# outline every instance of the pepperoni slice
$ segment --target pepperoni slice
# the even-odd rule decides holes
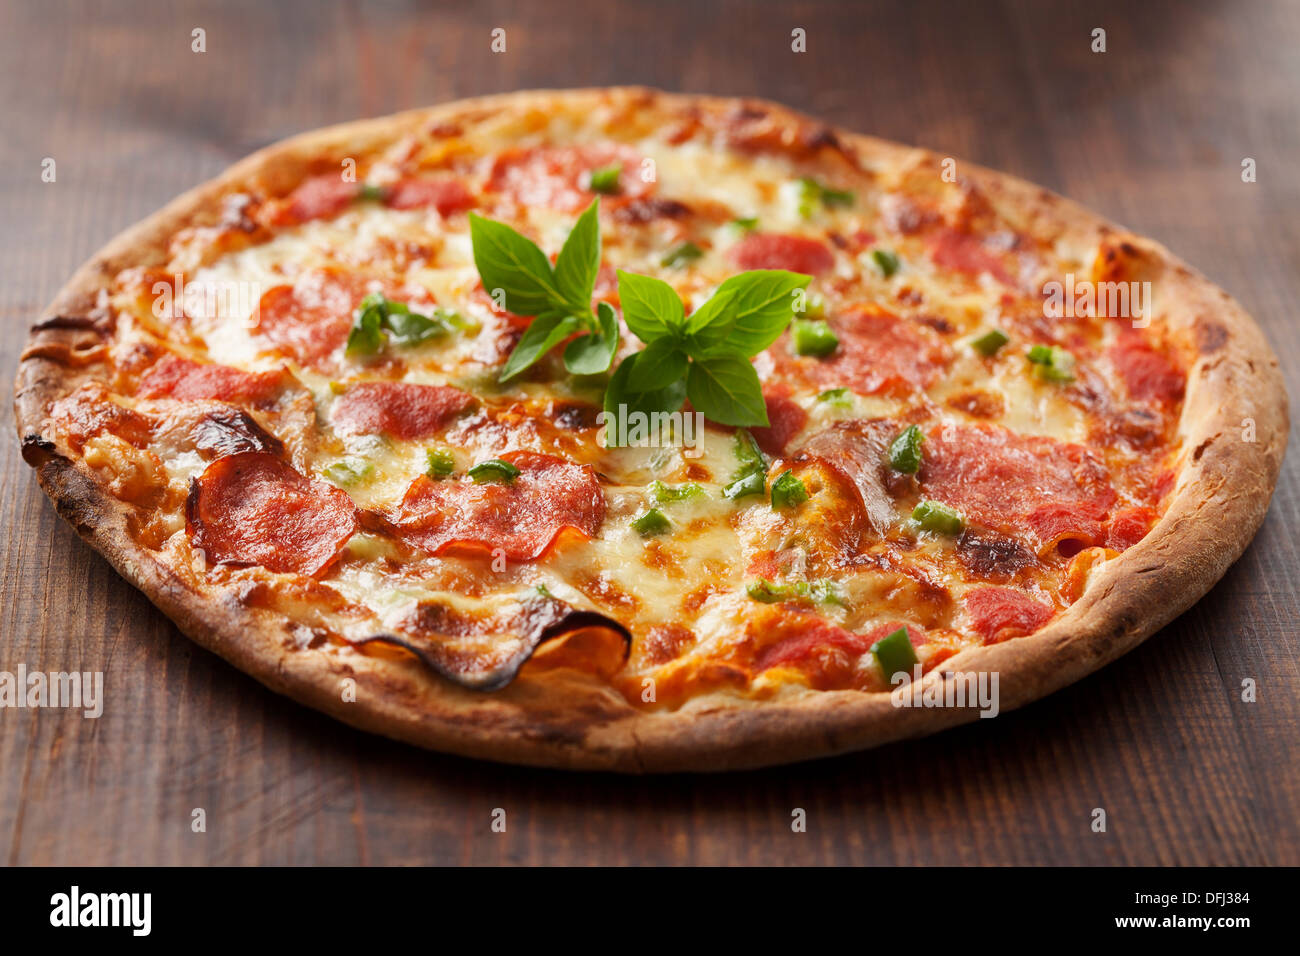
[[[746,270],[787,270],[798,273],[816,276],[830,271],[834,265],[834,257],[830,250],[818,240],[799,236],[769,233],[751,233],[728,250],[728,256],[738,268]]]
[[[1185,376],[1169,357],[1153,348],[1141,335],[1133,331],[1126,331],[1108,351],[1108,356],[1123,380],[1130,395],[1139,401],[1175,404],[1182,399],[1185,387]]]
[[[404,179],[390,186],[384,202],[391,208],[403,210],[432,207],[444,218],[454,212],[467,210],[475,205],[474,196],[461,180],[450,178],[435,179]]]
[[[196,362],[174,354],[164,356],[150,368],[140,380],[137,391],[139,396],[146,399],[169,398],[180,400],[215,400],[260,405],[268,402],[275,397],[286,382],[287,377],[283,371],[248,372],[224,365]]]
[[[929,254],[936,265],[973,276],[988,273],[1005,285],[1014,285],[1015,281],[1006,269],[1001,259],[989,250],[978,235],[945,227],[933,233],[929,240]]]
[[[262,294],[253,330],[301,365],[320,370],[326,359],[345,344],[351,327],[353,311],[369,290],[370,281],[362,276],[331,269],[307,270],[298,276],[292,285],[275,286]]]
[[[875,642],[902,627],[906,628],[912,644],[917,647],[927,642],[925,632],[916,625],[895,621],[880,625],[863,634],[854,633],[808,614],[793,614],[786,612],[778,618],[771,614],[760,616],[752,628],[766,636],[777,635],[776,639],[762,648],[754,660],[755,673],[779,666],[795,667],[804,672],[812,686],[819,689],[843,688],[862,684],[862,674],[857,664]]]
[[[987,587],[973,590],[965,597],[965,607],[973,630],[984,638],[986,644],[998,643],[1005,640],[1034,633],[1050,620],[1056,613],[1053,609],[1015,589],[1002,587]]]
[[[245,452],[216,459],[191,485],[186,511],[187,527],[195,547],[203,549],[208,563],[239,565],[259,565],[273,572],[317,576],[334,562],[356,527],[356,510],[350,497],[338,488],[305,477],[273,455],[265,452]]]
[[[1154,509],[1144,506],[1134,506],[1117,511],[1109,525],[1106,541],[1107,547],[1117,551],[1123,551],[1136,544],[1147,535],[1159,516]]]
[[[268,217],[271,225],[283,227],[299,224],[315,219],[333,217],[344,211],[360,194],[360,183],[343,181],[338,173],[308,178],[283,200],[273,207]]]
[[[859,307],[827,321],[839,339],[839,347],[826,358],[795,355],[791,348],[788,332],[770,349],[776,378],[822,388],[847,387],[864,394],[904,395],[930,385],[940,377],[949,359],[949,351],[943,342],[927,330],[875,307]]]
[[[784,453],[786,445],[804,426],[808,419],[808,415],[800,405],[784,395],[776,392],[767,392],[764,396],[770,426],[764,427],[752,427],[750,432],[762,450],[770,455],[778,456]]]
[[[592,538],[605,517],[606,501],[597,477],[590,467],[574,464],[554,456],[517,450],[500,456],[521,471],[511,483],[490,482],[477,485],[468,478],[458,481],[433,481],[421,475],[409,487],[396,514],[390,516],[393,527],[406,541],[436,555],[449,551],[501,551],[511,560],[533,560],[543,555],[566,528]]]
[[[1046,436],[1018,435],[998,426],[982,425],[937,427],[927,438],[920,477],[923,494],[960,510],[973,522],[1014,535],[1028,522],[1041,549],[1070,540],[1069,551],[1100,542],[1104,536],[1100,523],[1116,499],[1107,471],[1084,446],[1059,442]]]
[[[618,144],[607,143],[560,147],[543,147],[502,152],[495,160],[487,182],[487,190],[505,195],[522,206],[542,206],[572,213],[587,206],[596,194],[589,189],[591,171],[606,168],[617,163],[621,166],[617,194],[602,196],[602,206],[617,205],[651,193],[655,185],[644,181],[639,174],[642,157],[634,149]]]
[[[759,672],[782,665],[796,665],[807,662],[820,652],[839,652],[855,659],[868,651],[872,642],[864,635],[856,634],[825,621],[817,620],[805,624],[795,633],[763,648],[755,658],[755,671]]]
[[[106,432],[119,437],[138,448],[145,448],[153,438],[156,419],[118,404],[102,385],[88,383],[73,393],[58,400],[51,406],[50,417],[60,430],[64,432],[71,447],[79,453],[89,439]]]
[[[475,401],[473,396],[454,387],[383,382],[354,384],[336,401],[330,416],[336,430],[344,434],[385,434],[398,439],[409,440],[426,438],[438,432],[450,421],[470,408]]]

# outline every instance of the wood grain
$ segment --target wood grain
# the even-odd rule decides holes
[[[1172,626],[1103,672],[1021,711],[923,741],[832,761],[733,776],[633,779],[514,769],[428,754],[355,732],[272,694],[188,641],[59,521],[7,438],[1,465],[0,670],[105,670],[106,713],[93,721],[62,711],[0,710],[0,860],[11,864],[358,863],[1300,864],[1300,619],[1295,592],[1300,469],[1291,455],[1260,537],[1212,594]],[[1300,6],[1283,0],[1236,3],[766,3],[607,0],[564,4],[31,3],[0,6],[0,62],[6,121],[0,144],[2,368],[11,376],[29,323],[78,264],[113,234],[253,149],[305,128],[476,94],[533,87],[644,83],[675,90],[768,96],[854,129],[923,145],[1041,182],[1163,242],[1230,290],[1267,329],[1299,393],[1300,187]],[[507,53],[490,53],[490,30],[507,29]],[[1092,28],[1107,29],[1107,53],[1089,52]],[[1092,808],[1108,811],[1108,833],[1090,832]],[[1240,181],[1242,158],[1258,161],[1258,183]],[[42,158],[56,158],[57,183],[40,182]],[[807,30],[807,54],[790,52],[793,28]],[[1258,681],[1258,702],[1239,700],[1244,677]],[[192,29],[206,29],[207,53],[190,52]],[[192,809],[207,811],[207,833],[190,832]],[[807,833],[790,832],[795,807],[808,812]],[[507,832],[491,832],[493,809],[506,810]]]

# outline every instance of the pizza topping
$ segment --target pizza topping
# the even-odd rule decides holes
[[[901,265],[899,258],[893,251],[880,248],[871,251],[871,258],[885,279],[891,278],[897,272]]]
[[[473,482],[480,484],[495,482],[509,484],[519,477],[521,470],[509,462],[499,459],[490,459],[473,466],[468,470],[467,474]]]
[[[192,483],[186,508],[186,523],[194,547],[202,550],[209,564],[259,565],[273,572],[317,576],[333,563],[356,528],[356,509],[347,494],[331,486],[307,478],[268,452],[242,452],[217,459]]]
[[[839,339],[824,320],[813,320],[795,319],[791,327],[791,337],[797,355],[824,357],[834,352],[839,344]]]
[[[771,505],[774,510],[793,508],[808,500],[809,496],[807,488],[801,479],[797,478],[791,469],[786,469],[771,485]]]
[[[454,313],[437,310],[432,317],[413,312],[405,303],[393,301],[380,292],[371,292],[361,301],[354,313],[346,344],[346,351],[349,356],[375,355],[389,344],[404,347],[414,346],[449,334],[453,324],[466,327],[465,321]]]
[[[781,341],[770,351],[777,375],[787,381],[800,381],[816,386],[846,386],[863,394],[903,394],[929,386],[939,378],[949,358],[944,344],[932,340],[932,334],[900,318],[875,307],[859,307],[831,319],[829,323],[840,344],[833,354],[823,360],[789,355]]]
[[[440,432],[452,421],[475,405],[474,396],[453,387],[387,382],[364,382],[348,386],[332,408],[331,417],[335,430],[343,434],[382,434],[402,440],[415,440],[427,438]]]
[[[761,603],[810,603],[843,605],[837,586],[834,581],[826,579],[811,581],[799,580],[782,583],[775,583],[763,578],[747,583],[746,592],[748,597]]]
[[[820,208],[847,207],[852,206],[856,195],[851,191],[836,189],[825,185],[810,177],[799,178],[798,185],[800,215],[804,218],[810,218]]]
[[[899,672],[911,678],[915,666],[919,663],[908,629],[904,626],[875,641],[870,647],[870,651],[875,658],[887,680],[892,684]]]
[[[798,403],[777,392],[764,392],[764,399],[769,425],[749,428],[749,432],[762,451],[770,455],[782,455],[790,440],[804,428],[809,416]]]
[[[889,445],[888,456],[890,467],[903,474],[914,475],[919,470],[922,457],[921,444],[925,437],[918,425],[910,425]]]
[[[1016,589],[1003,587],[986,587],[973,590],[965,597],[965,607],[973,630],[984,639],[985,644],[998,643],[1007,639],[1031,634],[1038,630],[1056,614],[1054,610]]]
[[[352,642],[356,646],[378,643],[401,647],[412,653],[426,667],[456,684],[479,691],[494,691],[509,684],[542,643],[581,632],[597,632],[615,645],[613,655],[620,665],[629,653],[632,638],[626,627],[607,616],[594,611],[577,609],[545,593],[537,593],[516,605],[487,616],[471,615],[440,603],[422,602],[393,627],[399,634],[380,634]]]
[[[973,276],[987,273],[1005,285],[1014,285],[1014,280],[1006,270],[1000,258],[988,249],[979,235],[948,228],[943,228],[936,231],[930,240],[929,253],[934,263],[940,267]]]
[[[1026,355],[1034,374],[1045,381],[1056,383],[1068,383],[1074,380],[1076,364],[1074,356],[1064,349],[1055,346],[1035,345],[1029,349]]]
[[[249,451],[264,452],[277,456],[283,455],[284,445],[280,440],[267,432],[243,409],[226,405],[206,413],[190,428],[189,437],[197,450],[209,457],[220,457]]]
[[[446,217],[455,212],[467,210],[475,205],[474,196],[458,178],[425,178],[421,179],[405,179],[386,187],[383,198],[388,207],[401,210],[433,207],[442,216]]]
[[[66,435],[69,445],[79,453],[89,439],[101,434],[112,434],[138,448],[145,448],[153,437],[155,422],[151,417],[118,404],[101,385],[87,384],[77,391],[57,401],[51,406],[50,415],[52,422]]]
[[[612,143],[508,150],[498,155],[493,163],[487,184],[488,190],[504,195],[524,207],[541,206],[567,212],[577,211],[590,203],[594,192],[616,192],[620,200],[649,195],[653,190],[654,183],[639,176],[642,158],[636,151],[621,145]],[[592,171],[600,171],[599,183],[604,189],[592,189]],[[615,166],[619,169],[616,174],[609,170]]]
[[[447,551],[493,552],[499,550],[511,560],[533,560],[545,554],[562,532],[569,530],[589,538],[595,535],[605,517],[606,501],[598,479],[589,467],[572,464],[554,456],[520,450],[504,454],[497,460],[519,471],[513,480],[478,483],[472,479],[434,481],[424,476],[414,479],[396,512],[388,518],[396,532],[409,543],[437,555]]]
[[[344,346],[349,336],[354,308],[367,294],[369,281],[361,276],[336,270],[319,269],[305,271],[297,277],[292,285],[275,286],[262,294],[252,331],[268,340],[282,352],[304,366],[320,369],[327,358]]]
[[[325,174],[308,179],[301,184],[285,199],[269,205],[267,219],[271,225],[282,227],[296,225],[315,219],[336,217],[361,196],[361,186],[356,182],[344,181],[339,174]]]
[[[834,267],[834,256],[824,244],[814,239],[792,235],[753,232],[748,235],[729,249],[728,256],[737,267],[746,270],[783,270],[815,276],[828,272]]]
[[[1005,345],[1010,341],[1009,336],[1000,330],[995,328],[981,334],[970,342],[971,347],[983,357],[992,357]]]
[[[1117,551],[1123,551],[1133,546],[1144,538],[1158,519],[1158,513],[1152,508],[1145,506],[1134,506],[1118,510],[1110,521],[1105,542],[1107,547]]]
[[[660,265],[666,268],[678,268],[703,257],[703,251],[695,242],[685,241],[673,247],[660,259]]]
[[[965,529],[965,518],[953,508],[932,500],[922,500],[912,511],[912,518],[922,530],[950,536],[958,535]]]
[[[1027,521],[1042,548],[1049,547],[1067,537],[1090,543],[1098,537],[1098,520],[1104,517],[1117,497],[1105,469],[1087,449],[1041,436],[1018,435],[1002,428],[986,425],[940,427],[928,436],[927,452],[919,475],[922,489],[928,497],[964,513],[968,519],[1011,535],[1022,534]]]
[[[723,497],[729,499],[737,499],[752,495],[761,495],[765,492],[767,463],[761,450],[751,435],[745,429],[737,432],[734,448],[739,467],[723,490]]]
[[[631,522],[631,528],[642,537],[653,537],[668,533],[672,527],[671,523],[659,508],[650,508]]]
[[[283,371],[249,372],[223,365],[196,362],[171,353],[165,355],[147,371],[138,384],[137,394],[144,399],[167,398],[182,400],[202,400],[207,399],[261,405],[271,402],[290,379]]]
[[[848,479],[856,490],[867,519],[878,534],[882,534],[896,519],[895,506],[885,484],[884,468],[885,451],[897,425],[885,420],[841,421],[813,436],[801,447],[801,457],[814,456],[824,461]]]
[[[1174,404],[1182,399],[1185,387],[1185,377],[1168,356],[1155,350],[1137,333],[1129,332],[1121,335],[1115,345],[1106,354],[1119,373],[1130,395],[1140,401]]]

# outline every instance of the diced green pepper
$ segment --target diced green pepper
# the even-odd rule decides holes
[[[893,251],[879,248],[871,252],[872,259],[885,278],[890,278],[897,272],[901,264],[899,258]]]
[[[793,475],[792,470],[786,469],[771,485],[771,505],[774,510],[790,507],[795,507],[808,500],[809,494],[803,481]]]
[[[924,500],[915,507],[911,516],[923,530],[954,536],[959,534],[965,529],[965,518],[953,508],[933,500]]]
[[[906,627],[902,627],[874,643],[870,649],[885,675],[890,680],[900,672],[911,676],[918,660]]]
[[[922,458],[921,444],[925,438],[919,426],[913,425],[902,432],[889,447],[888,454],[890,465],[894,470],[904,474],[916,474],[919,470]]]
[[[792,333],[796,352],[800,355],[810,355],[823,358],[836,350],[839,340],[825,320],[805,320],[797,319],[792,322]]]
[[[430,478],[444,478],[450,476],[455,470],[455,459],[449,451],[441,449],[426,449],[427,464],[426,473]]]
[[[696,497],[703,493],[703,488],[697,483],[691,482],[675,487],[670,486],[656,480],[650,484],[650,491],[657,503],[663,504],[681,501]]]
[[[1036,375],[1046,381],[1058,383],[1067,383],[1074,380],[1075,358],[1067,351],[1055,346],[1035,345],[1027,352],[1027,359],[1031,364]]]
[[[980,354],[986,357],[993,357],[1003,346],[1009,342],[1009,337],[1003,332],[995,328],[984,333],[970,342],[971,347]]]
[[[495,482],[510,483],[519,476],[520,470],[511,463],[498,459],[489,459],[472,466],[467,473],[475,483],[482,483]]]
[[[608,195],[617,194],[620,189],[619,179],[622,169],[621,163],[617,163],[592,170],[590,174],[590,191]]]
[[[363,459],[357,458],[347,458],[330,465],[323,470],[323,475],[334,484],[345,487],[357,484],[371,475],[374,470],[373,464]]]
[[[698,259],[703,256],[703,250],[697,245],[689,240],[676,246],[665,255],[660,262],[661,266],[668,268],[676,267],[690,261]]]
[[[631,522],[631,528],[643,537],[650,537],[663,534],[671,530],[671,524],[664,514],[657,508],[651,508]]]

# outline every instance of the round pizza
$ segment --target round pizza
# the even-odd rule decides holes
[[[1256,325],[1229,296],[1164,250],[1041,188],[940,155],[841,131],[766,102],[613,90],[518,92],[312,132],[260,151],[116,238],[74,276],[34,327],[16,378],[16,417],[24,455],[63,517],[188,635],[273,689],[358,727],[442,751],[517,763],[627,771],[709,770],[762,765],[851,751],[1004,712],[1060,688],[1125,653],[1200,598],[1242,552],[1264,517],[1286,443],[1288,406],[1276,359]]]

